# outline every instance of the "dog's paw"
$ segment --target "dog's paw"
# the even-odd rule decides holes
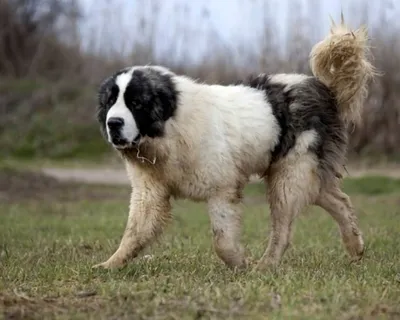
[[[91,269],[107,269],[107,266],[105,262],[101,263],[100,263],[92,266]]]
[[[94,265],[93,267],[92,265],[92,269],[114,269],[121,268],[125,266],[125,263],[113,260],[112,261],[108,261]]]

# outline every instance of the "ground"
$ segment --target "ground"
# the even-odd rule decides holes
[[[205,205],[184,201],[174,202],[174,220],[161,239],[145,252],[143,256],[119,271],[91,270],[91,266],[109,257],[117,247],[125,226],[130,188],[121,183],[115,185],[110,181],[85,179],[93,184],[61,181],[37,172],[20,172],[21,168],[4,167],[0,171],[0,314],[6,319],[229,319],[278,319],[282,318],[305,319],[400,319],[400,240],[400,181],[395,178],[371,176],[345,179],[344,188],[350,194],[357,209],[367,248],[364,259],[360,263],[350,264],[341,244],[337,227],[331,218],[317,207],[307,210],[297,221],[293,243],[278,269],[263,272],[247,271],[235,272],[226,268],[213,252],[210,227]],[[259,258],[265,248],[268,232],[269,218],[262,185],[254,182],[246,188],[243,241],[252,257]]]
[[[100,166],[96,168],[83,168],[81,167],[69,168],[53,166],[46,166],[41,168],[41,171],[46,174],[61,180],[80,181],[92,183],[113,184],[129,184],[125,170],[117,166],[113,168]],[[400,179],[400,168],[398,165],[380,166],[368,167],[358,166],[353,163],[347,170],[350,177],[377,176],[387,176]]]

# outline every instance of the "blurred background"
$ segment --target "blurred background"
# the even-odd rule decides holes
[[[104,77],[121,67],[136,64],[162,64],[177,72],[186,74],[209,83],[231,83],[252,73],[295,72],[309,73],[308,57],[311,47],[329,31],[329,14],[338,21],[341,8],[347,20],[353,28],[365,23],[369,27],[374,63],[383,74],[372,83],[363,118],[363,126],[355,129],[351,139],[350,158],[355,159],[397,159],[400,149],[400,23],[398,18],[400,4],[395,1],[350,0],[346,1],[287,0],[108,0],[0,0],[0,142],[1,158],[35,160],[50,159],[57,160],[74,159],[91,160],[106,159],[114,155],[101,136],[95,117],[97,87]]]

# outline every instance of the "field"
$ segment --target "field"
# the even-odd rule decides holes
[[[36,174],[23,173],[4,167],[0,173],[0,318],[9,319],[276,319],[400,319],[400,180],[378,177],[346,179],[344,183],[345,190],[351,195],[358,212],[367,247],[364,259],[359,264],[350,264],[341,244],[337,227],[331,217],[317,208],[310,209],[297,219],[293,244],[278,269],[265,272],[246,271],[234,272],[226,268],[213,252],[208,217],[204,205],[181,200],[174,204],[174,220],[161,239],[138,259],[122,270],[116,271],[91,270],[91,266],[106,259],[117,247],[125,225],[130,187],[64,183]],[[266,246],[269,219],[263,193],[264,186],[252,183],[246,190],[243,241],[252,256],[259,258]]]

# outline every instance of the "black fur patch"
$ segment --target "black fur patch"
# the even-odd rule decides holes
[[[279,141],[272,152],[272,161],[274,162],[278,159],[286,155],[290,149],[294,146],[296,137],[291,118],[292,114],[290,112],[289,108],[292,102],[293,98],[292,96],[284,91],[286,85],[271,83],[269,77],[265,75],[261,75],[257,77],[251,77],[248,84],[250,87],[265,91],[266,95],[266,100],[271,104],[273,113],[278,122],[281,130],[279,136]]]
[[[144,136],[155,137],[163,135],[164,123],[173,116],[177,107],[177,100],[178,94],[170,75],[161,73],[148,67],[147,69],[139,69],[134,71],[131,79],[124,93],[124,98],[126,106],[130,109],[137,124],[141,135]]]
[[[130,81],[127,86],[123,95],[126,106],[131,111],[136,122],[141,136],[156,137],[163,135],[165,122],[174,115],[177,107],[178,99],[178,93],[170,75],[151,68],[143,68],[145,67],[134,70]],[[102,83],[99,89],[99,93],[97,119],[99,121],[103,134],[106,134],[106,119],[108,110],[113,106],[119,94],[119,89],[115,82],[118,75],[129,71],[131,68],[126,68],[117,72]]]
[[[318,135],[316,143],[310,147],[310,151],[314,152],[318,157],[320,165],[324,172],[329,173],[334,173],[337,169],[338,165],[344,165],[344,161],[347,144],[347,134],[345,126],[340,119],[336,100],[331,91],[322,83],[318,79],[311,77],[289,87],[283,83],[278,83],[271,80],[273,76],[261,75],[256,77],[252,77],[242,84],[265,91],[266,99],[272,106],[273,113],[279,124],[281,130],[278,144],[271,153],[273,163],[285,156],[295,144],[298,136],[303,132],[312,129],[314,129]]]

